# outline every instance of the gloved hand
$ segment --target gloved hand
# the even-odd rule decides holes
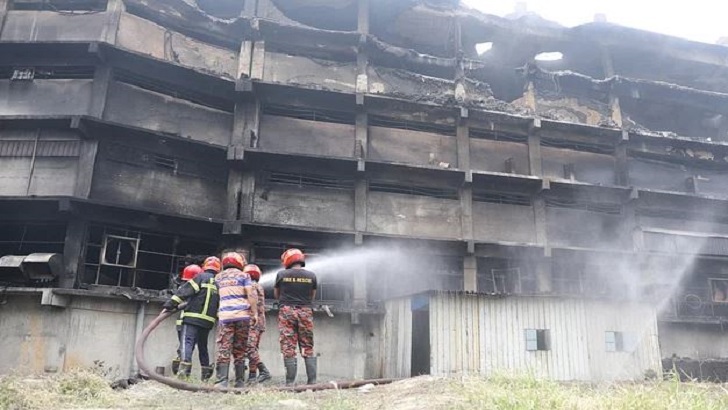
[[[169,311],[173,311],[177,310],[177,306],[171,299],[167,301],[163,304],[163,306],[164,310]]]

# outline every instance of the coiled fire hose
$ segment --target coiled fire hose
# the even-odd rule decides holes
[[[167,311],[162,311],[144,330],[135,347],[135,357],[141,372],[151,379],[176,389],[194,392],[240,393],[245,393],[250,390],[247,388],[217,388],[210,385],[188,383],[179,379],[162,376],[149,367],[144,356],[144,350],[145,344],[149,336],[159,325],[163,321],[171,316],[175,312]],[[399,379],[371,379],[369,380],[347,381],[323,383],[311,385],[306,385],[287,387],[279,386],[270,388],[271,390],[287,392],[302,392],[310,390],[313,391],[333,389],[344,389],[355,388],[367,385],[381,385],[391,383]]]

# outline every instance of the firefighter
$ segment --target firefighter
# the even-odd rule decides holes
[[[250,264],[245,266],[244,272],[249,274],[253,283],[254,290],[257,294],[258,314],[258,321],[256,326],[250,328],[247,345],[247,355],[249,363],[249,375],[248,382],[253,383],[258,382],[259,384],[272,378],[265,364],[261,362],[259,352],[260,340],[266,329],[265,306],[265,295],[263,287],[259,283],[261,272],[260,268],[254,264]],[[256,375],[259,369],[260,376]]]
[[[182,316],[184,312],[182,309],[176,323],[176,327],[178,338],[177,356],[172,362],[172,371],[174,375],[177,375],[179,370],[181,359],[181,350],[183,345],[182,334]],[[181,277],[182,283],[179,284],[178,289],[188,281],[194,278],[199,273],[203,271],[199,265],[193,264],[185,267],[183,270]]]
[[[252,282],[249,274],[243,272],[246,262],[243,256],[233,251],[224,255],[222,261],[223,271],[216,277],[216,282],[220,295],[220,306],[218,312],[219,323],[217,337],[217,376],[216,387],[227,387],[231,355],[234,366],[236,388],[243,387],[244,381],[246,346],[250,328],[256,326],[258,314],[257,296],[252,286]]]
[[[176,310],[181,303],[186,303],[182,318],[180,366],[178,377],[183,378],[189,378],[192,365],[192,355],[196,345],[199,350],[199,357],[201,368],[201,380],[208,381],[212,374],[207,343],[210,330],[215,326],[219,302],[219,296],[215,281],[215,276],[220,270],[220,260],[215,257],[208,257],[203,264],[202,271],[178,289],[174,296],[163,305],[166,310]]]
[[[317,359],[314,355],[314,329],[312,304],[317,288],[317,279],[314,273],[305,269],[305,255],[298,249],[289,249],[282,254],[281,259],[284,270],[278,272],[275,283],[274,294],[279,303],[279,309],[278,326],[280,335],[279,339],[286,373],[286,385],[294,384],[297,371],[297,365],[296,348],[299,347],[306,367],[307,379],[307,384],[316,384]]]

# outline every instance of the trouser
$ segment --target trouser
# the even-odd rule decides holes
[[[198,347],[199,351],[200,366],[206,367],[210,365],[209,355],[207,342],[210,329],[199,326],[188,324],[182,324],[181,337],[182,341],[181,348],[181,357],[182,362],[191,363],[193,353],[196,345]]]
[[[259,348],[260,340],[264,331],[256,325],[255,327],[251,328],[249,334],[247,344],[247,355],[249,362],[249,369],[251,373],[255,373],[260,362]]]
[[[217,342],[217,357],[216,362],[219,364],[230,364],[232,355],[232,360],[235,365],[243,364],[246,357],[246,347],[250,326],[249,321],[245,320],[236,322],[218,325]]]
[[[299,347],[303,357],[313,357],[314,335],[313,312],[311,307],[291,306],[281,306],[279,311],[278,322],[281,351],[284,358],[296,358],[296,348]]]
[[[180,325],[176,325],[176,329],[178,338],[177,337],[178,342],[178,346],[176,351],[177,353],[177,358],[181,360],[181,353],[183,341],[182,336],[182,326]]]

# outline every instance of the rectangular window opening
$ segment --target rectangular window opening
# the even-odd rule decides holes
[[[605,347],[607,352],[622,352],[626,351],[625,346],[625,336],[623,332],[613,331],[605,331]]]
[[[526,351],[545,351],[550,350],[550,331],[547,329],[526,329],[525,331]]]
[[[474,190],[472,194],[473,196],[473,201],[478,202],[501,204],[507,205],[528,206],[532,205],[531,197],[529,195],[514,193],[490,192],[478,191]]]
[[[547,196],[545,201],[547,206],[557,208],[581,210],[612,215],[620,215],[622,212],[622,204],[599,203],[573,199],[562,197]]]
[[[158,154],[153,154],[153,160],[155,167],[164,169],[169,170],[175,172],[177,171],[177,161],[175,158],[164,155]]]
[[[262,114],[267,115],[286,117],[305,120],[343,124],[355,125],[356,114],[351,112],[345,112],[292,106],[284,105],[267,104],[262,106]]]
[[[374,115],[370,115],[368,118],[368,124],[371,126],[377,126],[382,127],[424,132],[441,134],[451,136],[455,136],[456,132],[456,128],[452,126],[420,122],[407,121]]]
[[[551,139],[541,139],[541,146],[548,147],[593,153],[607,155],[612,155],[614,152],[614,147],[602,145],[585,143],[578,143],[570,141],[566,141]]]
[[[350,179],[326,176],[306,174],[297,174],[274,172],[269,175],[268,180],[269,184],[288,185],[303,187],[309,187],[348,190],[354,190],[354,180]]]
[[[470,128],[469,135],[471,138],[488,140],[509,142],[520,143],[524,144],[527,143],[527,136],[515,135],[496,131],[492,131],[474,128]]]
[[[382,192],[389,193],[413,195],[431,197],[441,199],[459,200],[459,195],[458,190],[446,188],[434,188],[410,185],[406,186],[384,182],[373,182],[375,181],[369,183],[369,190],[372,192]]]
[[[115,80],[142,88],[150,91],[185,100],[192,103],[231,113],[234,111],[234,101],[217,96],[204,94],[192,90],[180,88],[179,86],[142,76],[125,70],[117,69],[114,75]]]

